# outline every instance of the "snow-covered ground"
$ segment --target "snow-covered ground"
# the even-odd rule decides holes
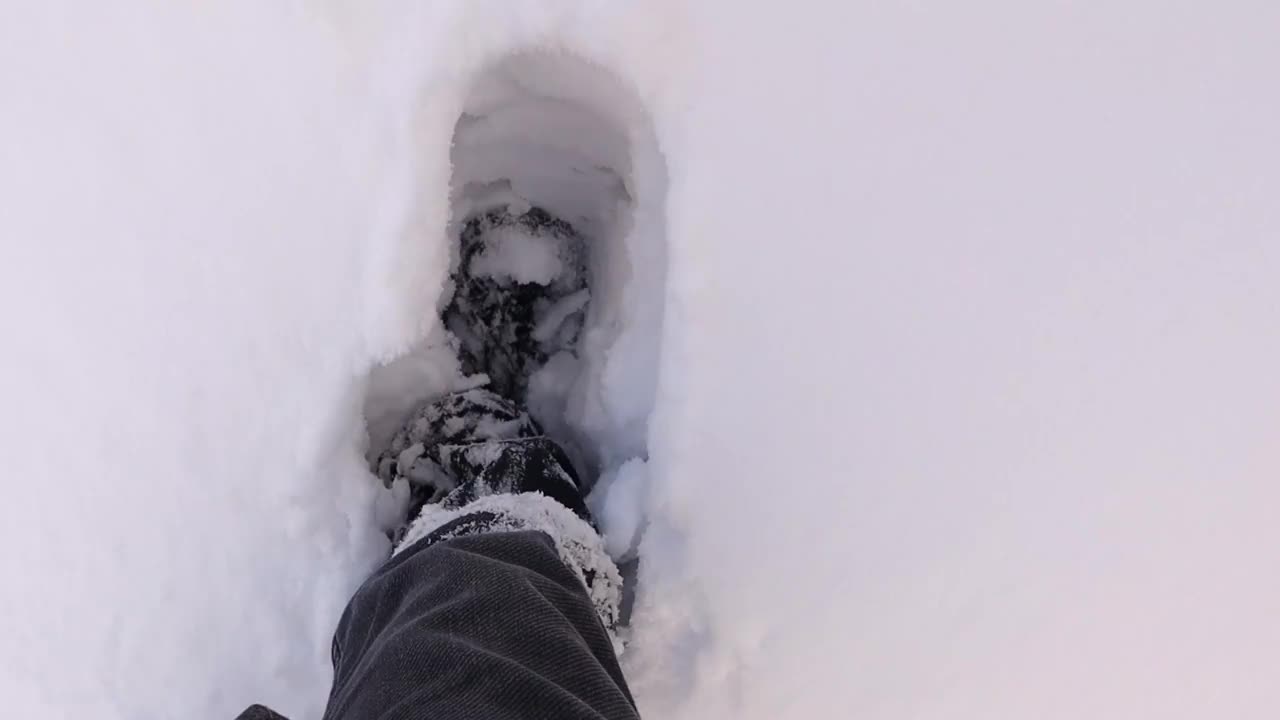
[[[542,379],[547,405],[601,480],[592,499],[618,556],[639,555],[635,608],[624,664],[648,718],[1275,717],[1280,706],[1280,243],[1280,5],[1264,2],[934,3],[516,0],[221,2],[10,0],[0,7],[0,313],[3,485],[0,497],[0,688],[8,718],[228,718],[256,700],[300,719],[318,717],[328,688],[328,638],[348,595],[389,550],[383,532],[394,502],[367,470],[366,453],[413,403],[459,382],[456,363],[435,323],[459,216],[500,196],[545,204],[575,218],[591,239],[592,304],[581,358]]]

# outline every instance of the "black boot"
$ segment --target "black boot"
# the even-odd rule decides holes
[[[465,374],[487,374],[491,391],[523,403],[529,378],[554,353],[574,347],[582,328],[588,298],[584,241],[571,226],[537,207],[517,215],[505,209],[492,211],[466,221],[461,237],[460,262],[454,277],[456,292],[441,316],[446,327],[459,341],[459,358]]]
[[[475,389],[450,395],[421,407],[393,438],[392,443],[378,458],[377,473],[387,486],[402,478],[409,484],[410,500],[406,522],[394,533],[394,541],[399,542],[408,523],[418,516],[425,505],[438,503],[452,510],[487,495],[538,492],[554,499],[590,523],[578,477],[562,448],[546,437],[528,413],[513,402],[486,389]]]
[[[458,341],[459,362],[467,375],[488,375],[487,386],[450,395],[420,407],[378,457],[375,470],[387,486],[403,478],[411,488],[407,520],[393,535],[397,543],[425,505],[440,503],[450,509],[487,495],[538,492],[555,500],[589,522],[580,481],[565,451],[545,436],[524,406],[529,377],[555,353],[573,349],[582,328],[588,298],[584,241],[572,227],[537,207],[518,214],[505,209],[490,211],[466,221],[463,229],[453,298],[442,313],[442,321]]]

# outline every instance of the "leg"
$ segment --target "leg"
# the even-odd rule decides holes
[[[617,620],[621,581],[592,524],[569,461],[518,405],[484,389],[447,397],[423,408],[396,438],[385,469],[394,477],[410,480],[417,507],[392,559],[362,586],[345,611],[334,640],[335,677],[326,719],[493,718],[638,719],[638,715],[616,659],[609,629]]]
[[[350,603],[336,633],[334,645],[335,680],[325,718],[331,720],[490,718],[638,719],[607,633],[579,578],[563,563],[550,536],[538,531],[484,532],[437,540],[457,528],[445,526],[398,555],[364,585]],[[475,515],[454,520],[454,526],[477,521]]]
[[[335,634],[333,646],[334,679],[325,720],[420,720],[551,718],[570,720],[635,720],[639,717],[615,656],[610,629],[618,620],[621,580],[592,524],[566,456],[515,404],[484,390],[473,390],[444,398],[421,409],[398,437],[385,469],[397,479],[412,482],[414,520],[402,530],[394,556],[361,586],[348,605]],[[279,716],[257,705],[241,716],[246,720],[276,720]]]

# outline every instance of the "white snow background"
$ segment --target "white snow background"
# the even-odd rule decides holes
[[[1280,712],[1280,4],[1258,0],[944,3],[513,0],[218,2],[7,0],[0,7],[0,479],[0,694],[6,718],[228,718],[257,701],[300,719],[319,717],[329,685],[328,638],[349,594],[385,554],[386,497],[365,467],[366,446],[416,399],[444,391],[457,375],[431,324],[448,270],[450,215],[496,191],[556,205],[592,228],[593,314],[564,421],[605,477],[593,498],[619,554],[639,552],[637,603],[624,664],[647,718],[1269,718]]]

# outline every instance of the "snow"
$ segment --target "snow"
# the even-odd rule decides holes
[[[633,458],[614,470],[607,472],[599,479],[598,484],[589,497],[592,514],[599,520],[604,536],[605,546],[609,554],[620,562],[634,559],[643,521],[645,489],[647,485],[647,467],[643,459]]]
[[[572,315],[584,309],[589,301],[590,294],[588,289],[584,289],[566,296],[546,309],[544,316],[540,319],[532,334],[533,339],[541,343],[547,343],[558,335],[564,326],[566,320]]]
[[[486,248],[473,260],[472,271],[476,276],[484,276],[519,283],[550,284],[564,272],[564,264],[559,255],[558,243],[551,237],[530,235],[507,228],[499,228],[491,233]]]
[[[297,718],[319,717],[328,687],[328,640],[349,593],[390,551],[384,532],[402,498],[368,473],[367,455],[419,401],[467,384],[434,317],[449,289],[450,236],[470,212],[509,201],[541,204],[572,221],[592,241],[590,306],[579,359],[561,358],[545,379],[552,414],[600,481],[594,497],[611,551],[640,558],[624,665],[647,718],[1271,717],[1280,709],[1280,565],[1275,563],[1280,439],[1280,96],[1273,90],[1280,9],[1269,3],[945,4],[586,2],[579,0],[175,4],[17,0],[0,9],[0,324],[5,331],[4,502],[0,503],[0,689],[11,717],[226,718],[259,701]]]

